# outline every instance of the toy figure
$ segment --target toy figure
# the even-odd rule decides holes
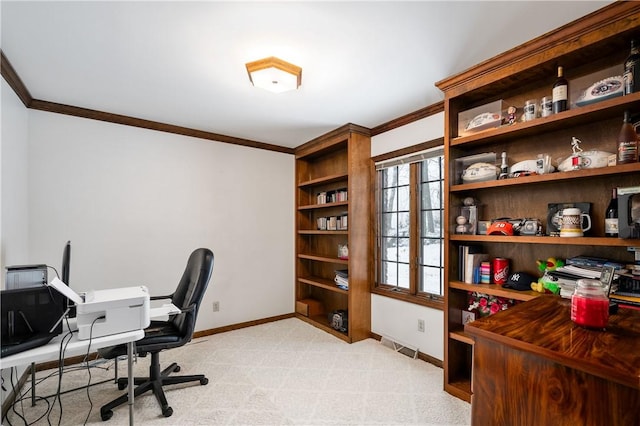
[[[542,293],[553,294],[560,294],[560,287],[556,282],[549,279],[550,278],[547,273],[565,265],[563,260],[550,257],[545,261],[541,260],[537,260],[536,263],[539,271],[543,273],[543,277],[539,278],[537,283],[532,283],[531,286],[532,290]]]
[[[583,143],[578,139],[576,137],[572,137],[572,141],[571,145],[572,147],[572,151],[574,155],[578,155],[578,153],[583,151],[579,144]]]
[[[516,121],[516,116],[517,108],[513,106],[509,106],[507,110],[507,124],[509,124],[510,125],[515,123]]]

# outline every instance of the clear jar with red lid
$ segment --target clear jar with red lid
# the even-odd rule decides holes
[[[602,285],[599,280],[585,279],[581,279],[577,281],[575,291],[571,299],[571,320],[578,325],[588,328],[599,329],[604,329],[607,325],[609,317],[609,300]]]

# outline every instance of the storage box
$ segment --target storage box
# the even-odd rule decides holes
[[[506,109],[503,100],[499,100],[458,113],[458,136],[466,136],[481,131],[501,126],[505,115]]]
[[[463,172],[470,166],[477,163],[487,163],[491,165],[496,165],[497,158],[495,152],[489,152],[487,153],[483,153],[457,158],[454,162],[454,169],[455,183],[460,184],[465,183],[463,179]],[[484,179],[477,179],[477,181],[492,180],[496,180],[498,176],[497,171],[495,174]]]
[[[296,312],[307,317],[324,314],[324,308],[323,303],[319,301],[314,299],[303,299],[296,302]]]

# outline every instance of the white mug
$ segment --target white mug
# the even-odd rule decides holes
[[[559,219],[560,225],[560,237],[579,237],[583,236],[585,232],[591,229],[591,219],[589,215],[581,212],[580,208],[567,208],[562,211],[562,215]],[[583,218],[586,218],[587,226],[583,228]]]

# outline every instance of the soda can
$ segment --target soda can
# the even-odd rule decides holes
[[[502,285],[506,283],[508,278],[509,272],[509,260],[505,258],[495,258],[493,261],[493,281],[495,284]]]

